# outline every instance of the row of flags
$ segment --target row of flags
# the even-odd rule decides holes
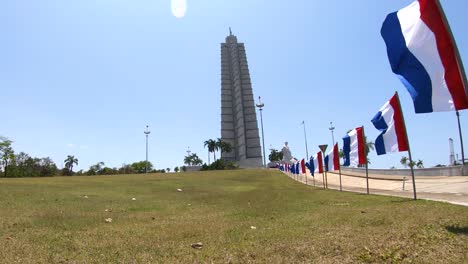
[[[425,113],[468,109],[468,87],[461,60],[444,14],[438,0],[419,0],[402,9],[387,16],[381,28],[381,34],[386,44],[388,58],[393,72],[397,75],[412,97],[416,113]],[[411,155],[406,128],[398,94],[396,92],[379,110],[371,121],[374,127],[381,132],[375,140],[375,146],[378,156],[393,152],[407,151],[411,161]],[[306,163],[304,159],[293,164],[280,164],[280,170],[297,174],[305,174],[305,166],[309,169],[311,174],[340,170],[338,144],[335,144],[330,152],[322,159],[322,152],[315,153]],[[365,149],[366,145],[364,127],[362,126],[350,130],[343,139],[343,166],[352,166],[367,165]],[[412,170],[414,196],[416,200],[416,189],[414,179],[414,173]]]

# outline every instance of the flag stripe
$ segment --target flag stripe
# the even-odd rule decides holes
[[[421,20],[421,15],[419,2],[415,1],[409,6],[398,11],[397,14],[406,44],[409,50],[423,66],[430,78],[430,82],[432,87],[431,92],[431,104],[434,111],[448,111],[453,110],[453,101],[444,78],[444,74],[445,70],[438,52],[436,38],[434,32],[427,26],[425,22]]]
[[[358,127],[360,128],[356,128],[357,132],[358,150],[358,155],[359,165],[364,164],[366,163],[365,156],[365,151],[364,132],[362,127]]]
[[[442,11],[437,3],[433,0],[420,0],[421,19],[434,33],[436,39],[437,47],[439,53],[445,70],[445,79],[456,109],[463,109],[468,108],[468,103],[467,96],[464,89],[457,89],[464,87],[460,69],[459,70],[457,59],[455,56],[456,53],[455,46],[448,30],[448,24],[446,24],[442,15]]]
[[[393,72],[398,75],[400,79],[410,94],[413,100],[416,113],[424,113],[433,112],[432,104],[431,97],[432,99],[431,79],[425,68],[417,58],[411,53],[406,45],[405,37],[403,36],[402,29],[396,12],[388,15],[382,28],[381,33],[387,45],[387,52],[391,66]]]
[[[339,154],[338,145],[337,142],[334,146],[334,153],[333,158],[334,168],[335,170],[339,170],[340,166],[339,159]]]
[[[397,138],[398,146],[398,151],[407,151],[409,148],[409,144],[408,144],[406,131],[405,124],[403,118],[403,114],[402,114],[398,95],[397,94],[391,98],[390,101],[390,105],[392,106],[394,114],[393,117],[394,127]]]
[[[419,0],[400,10],[387,16],[381,29],[381,33],[387,46],[387,53],[393,72],[397,74],[409,92],[413,100],[416,113],[427,113],[437,111],[459,110],[468,108],[468,99],[460,62],[457,61],[455,45],[449,31],[449,27],[443,16],[443,12],[436,0]]]

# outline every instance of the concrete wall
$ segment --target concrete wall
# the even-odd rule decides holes
[[[201,171],[199,170],[203,167],[201,166],[186,166],[186,172],[188,172]],[[180,170],[182,172],[183,172],[181,168]]]
[[[452,166],[448,167],[428,168],[414,169],[415,176],[468,176],[468,166]],[[411,169],[369,169],[369,173],[372,174],[388,175],[391,176],[393,175],[397,176],[411,176]],[[365,173],[365,168],[352,168],[342,167],[342,172]]]

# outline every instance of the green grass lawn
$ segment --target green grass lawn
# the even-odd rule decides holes
[[[283,263],[311,262],[318,263],[382,262],[451,263],[468,263],[468,208],[444,203],[322,190],[295,182],[279,172],[264,170],[239,170],[235,171],[143,175],[0,179],[0,263],[192,263],[196,262],[233,263],[260,262]],[[192,249],[191,243],[203,242],[203,249]],[[105,218],[112,218],[112,223],[106,223]],[[184,192],[176,192],[179,187]]]

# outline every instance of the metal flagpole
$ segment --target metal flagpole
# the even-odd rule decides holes
[[[326,144],[322,144],[324,145],[319,145],[319,149],[321,150],[322,154],[322,159],[321,164],[322,162],[322,168],[326,167],[324,165],[325,150],[326,151],[328,145]],[[329,187],[328,186],[326,177],[326,173],[325,168],[322,173],[323,177],[323,181],[324,189]]]
[[[452,43],[454,47],[455,59],[457,63],[460,73],[465,92],[465,96],[468,96],[468,83],[464,68],[458,48],[456,44],[455,39],[448,22],[447,18],[443,9],[439,1],[435,1],[438,7],[441,12],[441,16],[446,28],[452,41]],[[464,148],[460,120],[458,111],[456,111],[456,115],[457,117],[459,134],[461,147],[462,158],[462,162],[463,166],[465,164],[464,153]]]
[[[456,111],[456,113],[458,124],[459,135],[460,139],[461,147],[462,163],[463,165],[465,164],[464,147],[462,134],[460,121],[459,112],[460,111]]]
[[[364,130],[364,126],[362,126],[363,134],[364,146],[365,161],[366,177],[367,193],[368,195],[369,193],[369,185],[368,168],[368,161],[367,157],[368,153],[366,153],[366,144],[367,144],[365,135]]]
[[[306,158],[307,158],[309,157],[308,152],[307,140],[306,131],[305,123],[303,120],[302,123],[304,130],[305,147],[306,149]]]
[[[401,104],[399,98],[398,92],[395,92],[398,103],[400,110],[404,127],[406,139],[406,141],[408,145],[408,154],[410,162],[410,167],[412,179],[413,188],[413,192],[414,200],[416,200],[417,199],[416,188],[414,170],[414,164],[412,159],[411,150],[406,127],[406,123],[404,117],[403,110],[402,112]]]
[[[340,187],[340,191],[342,191],[342,184],[341,169],[341,165],[339,161],[339,157],[338,156],[339,171],[339,175]],[[338,149],[339,149],[338,147],[338,143],[336,143],[337,150]]]

